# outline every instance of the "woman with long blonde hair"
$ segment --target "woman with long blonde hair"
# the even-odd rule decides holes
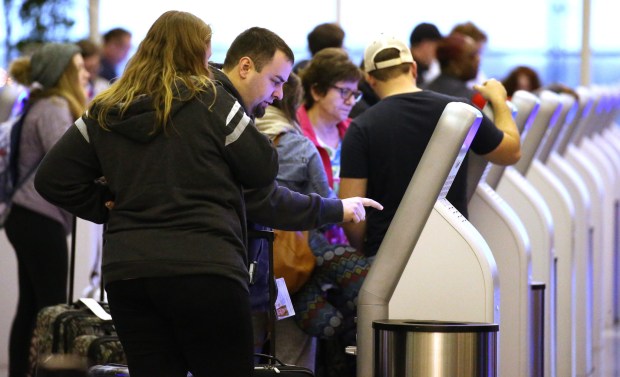
[[[258,188],[273,183],[278,169],[277,155],[267,139],[255,127],[238,102],[212,80],[207,64],[211,51],[211,28],[199,18],[187,12],[168,11],[156,20],[117,81],[94,98],[86,115],[76,122],[43,161],[35,179],[37,188],[46,199],[87,220],[107,224],[104,238],[102,272],[113,321],[127,357],[131,377],[186,377],[188,370],[195,376],[240,377],[253,375],[252,329],[249,303],[244,188]],[[96,179],[105,176],[105,185]]]

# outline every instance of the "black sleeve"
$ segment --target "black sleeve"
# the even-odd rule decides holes
[[[366,138],[364,135],[362,130],[354,120],[349,127],[342,142],[341,157],[341,165],[340,178],[368,178],[368,156]]]
[[[287,230],[303,230],[314,229],[326,224],[343,222],[343,208],[340,200],[323,198],[316,194],[303,195],[279,185],[274,181],[271,185],[258,189],[244,190],[248,220],[252,222],[278,229]]]
[[[476,154],[483,155],[489,153],[499,146],[504,136],[504,133],[496,127],[494,123],[487,117],[483,113],[483,118],[475,137],[474,138],[470,147]]]
[[[93,148],[84,138],[77,127],[73,124],[45,156],[40,165],[35,176],[34,186],[41,196],[51,203],[83,219],[97,223],[107,222],[109,211],[103,203],[113,199],[112,194],[109,189],[98,180],[102,175],[100,164]]]

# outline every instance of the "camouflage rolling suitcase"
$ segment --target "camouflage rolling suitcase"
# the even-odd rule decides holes
[[[72,303],[74,285],[76,244],[75,232],[76,228],[76,221],[74,217],[70,259],[70,273],[68,303],[56,305],[44,308],[38,313],[30,349],[30,376],[36,376],[37,362],[48,355],[57,354],[73,354],[81,356],[91,365],[111,362],[126,363],[125,357],[119,342],[110,316],[108,307],[101,296],[99,302],[92,299],[81,299]]]
[[[73,346],[70,352],[86,358],[88,366],[117,363],[126,364],[126,358],[121,344],[119,338],[115,335],[106,335],[102,336],[96,335],[81,335],[74,339]]]

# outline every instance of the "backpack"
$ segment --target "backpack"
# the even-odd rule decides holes
[[[14,116],[0,124],[0,229],[4,226],[5,221],[9,214],[13,196],[16,191],[30,176],[36,170],[37,164],[30,171],[22,180],[18,181],[18,171],[19,149],[23,123],[28,111],[28,105],[26,104],[21,114]]]

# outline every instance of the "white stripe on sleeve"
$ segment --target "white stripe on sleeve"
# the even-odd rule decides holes
[[[228,126],[241,107],[241,105],[236,101],[229,113],[226,120],[226,126]]]
[[[242,118],[236,126],[232,133],[226,136],[225,142],[225,146],[227,146],[237,140],[243,132],[249,123],[250,123],[251,119],[244,113]]]
[[[81,117],[77,119],[74,124],[78,129],[84,138],[88,143],[90,143],[89,136],[87,132],[87,127],[85,123]]]

